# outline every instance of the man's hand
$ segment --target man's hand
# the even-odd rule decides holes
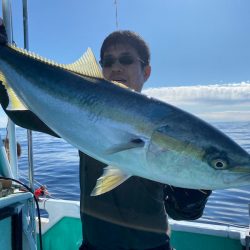
[[[2,18],[0,18],[0,44],[6,44],[8,40],[7,37],[6,29],[5,29]]]
[[[172,219],[177,220],[194,220],[199,218],[202,216],[206,203],[211,192],[210,190],[201,190],[187,189],[166,185],[164,192],[166,198],[165,199],[165,208],[167,213]]]

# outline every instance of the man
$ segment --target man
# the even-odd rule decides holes
[[[82,152],[79,152],[80,158],[81,214],[83,234],[83,244],[79,249],[90,250],[130,250],[134,249],[161,250],[171,250],[168,233],[168,227],[167,212],[173,219],[195,219],[201,216],[208,196],[212,192],[183,189],[172,187],[163,184],[137,177],[133,177],[110,192],[94,197],[90,195],[96,183],[96,180],[102,175],[103,169],[106,165],[86,155]],[[150,54],[148,46],[140,36],[130,31],[117,31],[110,34],[104,41],[101,49],[100,62],[105,79],[117,81],[136,91],[141,91],[144,84],[149,77],[151,72],[150,61]],[[8,98],[5,92],[0,90],[0,99],[2,106],[5,111],[14,122],[23,127],[40,131],[56,136],[58,136],[52,131],[32,113],[30,111],[20,112],[9,112],[5,110],[8,104]]]

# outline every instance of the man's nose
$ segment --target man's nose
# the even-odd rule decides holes
[[[120,60],[115,60],[115,61],[111,67],[112,71],[121,71],[122,69],[122,64],[118,61]]]

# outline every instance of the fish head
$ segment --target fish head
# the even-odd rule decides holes
[[[217,129],[199,119],[191,121],[178,122],[171,122],[155,129],[152,135],[147,151],[147,163],[149,167],[151,176],[154,176],[156,181],[184,188],[203,189],[207,189],[211,190],[229,188],[250,185],[250,155],[235,142],[230,138]]]

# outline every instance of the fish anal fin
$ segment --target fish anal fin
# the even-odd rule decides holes
[[[26,106],[22,103],[22,102],[17,96],[12,88],[8,85],[5,77],[0,70],[0,84],[2,84],[6,91],[9,99],[9,103],[7,109],[7,110],[14,111],[18,110],[20,111],[27,110]]]
[[[97,196],[107,192],[110,191],[118,186],[128,179],[132,175],[129,175],[123,172],[119,169],[111,166],[109,166],[104,169],[104,173],[101,177],[97,179],[97,181],[96,185],[91,194],[91,196]]]
[[[18,98],[13,90],[14,89],[8,88],[7,91],[9,99],[9,104],[7,108],[7,110],[14,111],[20,111],[29,110],[26,107],[19,98]]]

